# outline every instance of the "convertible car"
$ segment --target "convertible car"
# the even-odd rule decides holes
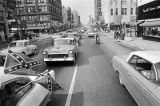
[[[119,73],[119,78],[120,84],[121,84],[126,87],[135,100],[139,106],[160,106],[160,51],[135,51],[137,52],[132,52],[127,56],[114,56],[112,60],[112,64],[115,71]]]
[[[78,48],[76,40],[73,38],[60,38],[58,39],[54,39],[54,44],[52,41],[52,46],[45,49],[43,52],[44,61],[45,61],[47,65],[50,65],[50,62],[61,61],[71,62],[75,63],[76,62],[79,51],[79,48]]]
[[[5,61],[0,55],[0,106],[44,106],[50,101],[54,91],[58,90],[60,87],[55,81],[55,74],[53,70],[49,71],[47,70],[41,73],[37,73],[38,70],[35,71],[36,67],[40,64],[36,61],[31,60],[27,57],[24,56],[26,55],[19,55],[13,52],[9,51],[8,55],[7,56]]]

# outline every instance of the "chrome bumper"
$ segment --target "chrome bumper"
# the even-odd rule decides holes
[[[68,62],[73,61],[74,61],[74,57],[68,57],[66,58],[46,58],[42,59],[46,62],[49,61],[54,61],[52,62],[57,61],[70,61]]]

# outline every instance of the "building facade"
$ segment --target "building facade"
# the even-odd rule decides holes
[[[94,12],[95,18],[94,16],[96,23],[100,23],[101,22],[103,18],[102,11],[102,5],[101,0],[94,0]]]
[[[21,29],[32,30],[30,31],[38,32],[43,31],[45,28],[46,32],[48,30],[54,31],[59,25],[59,23],[62,23],[62,7],[61,0],[17,0],[16,3],[16,15],[15,13],[16,20],[18,24],[18,27]]]
[[[0,41],[5,41],[5,34],[4,36],[5,32],[5,23],[6,25],[5,17],[6,19],[5,14],[5,9],[3,5],[5,3],[4,0],[0,0]]]
[[[136,23],[137,13],[137,0],[110,0],[109,7],[109,13],[108,11],[109,15],[108,14],[109,18],[109,24],[111,28],[112,29],[117,26],[118,27],[120,27],[121,24],[123,28],[126,32],[129,32],[133,30],[135,31],[135,30],[134,26],[132,30],[132,25],[133,27]]]
[[[140,23],[138,28],[139,36],[142,36],[147,38],[147,36],[152,37],[152,36],[156,37],[160,36],[160,14],[159,16],[160,12],[160,1],[158,0],[154,1],[156,0],[153,1],[153,0],[152,1],[143,3],[138,3],[140,4],[142,4],[138,6],[138,22]]]

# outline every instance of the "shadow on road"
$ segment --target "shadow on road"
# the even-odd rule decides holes
[[[88,43],[88,40],[86,40],[86,41],[80,49],[80,52],[78,60],[78,66],[86,65],[89,64],[89,59],[93,57],[105,55],[104,51],[103,50],[100,45],[102,44],[97,44],[94,42]]]
[[[52,100],[45,106],[65,106],[68,94],[57,94],[53,95],[53,96]],[[83,92],[77,92],[79,93],[72,94],[72,97],[70,102],[70,106],[84,106],[84,96]]]

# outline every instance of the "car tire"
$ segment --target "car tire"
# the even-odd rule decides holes
[[[123,87],[124,85],[122,80],[122,76],[119,72],[119,82]]]
[[[22,52],[23,55],[25,55],[25,52]]]

